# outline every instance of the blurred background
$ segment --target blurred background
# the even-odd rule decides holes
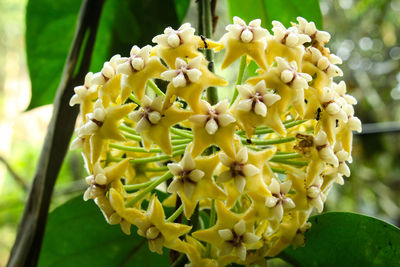
[[[355,136],[351,177],[347,179],[344,186],[338,186],[330,193],[325,209],[327,211],[352,211],[380,218],[396,225],[400,226],[400,126],[400,0],[321,0],[320,5],[323,16],[324,29],[333,35],[328,47],[344,60],[342,67],[349,92],[357,98],[356,115],[365,123],[380,123],[376,125],[365,125],[364,134]],[[5,266],[14,240],[19,220],[23,210],[24,200],[35,169],[52,110],[51,104],[24,113],[30,101],[30,83],[26,65],[25,44],[25,11],[27,0],[0,0],[0,7],[0,238],[0,266]],[[55,207],[73,195],[81,193],[84,187],[82,179],[86,176],[79,151],[69,152],[57,181],[51,208]],[[219,0],[217,15],[222,16],[226,3]],[[196,12],[190,9],[186,20],[196,21]],[[216,39],[220,37],[217,30]]]

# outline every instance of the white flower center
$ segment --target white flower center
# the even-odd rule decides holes
[[[179,35],[176,33],[170,33],[168,36],[167,42],[169,46],[173,47],[171,48],[176,48],[180,45],[181,41]]]
[[[248,27],[246,27],[242,32],[240,36],[241,41],[245,43],[248,43],[252,41],[254,36],[251,30],[250,31]]]

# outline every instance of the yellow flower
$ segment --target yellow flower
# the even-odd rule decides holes
[[[190,144],[184,156],[179,164],[173,163],[168,164],[168,167],[174,176],[174,179],[169,186],[167,190],[170,193],[177,193],[182,201],[186,218],[190,218],[199,200],[205,198],[209,198],[223,200],[226,198],[226,194],[215,184],[213,177],[214,170],[219,162],[218,159],[218,155],[207,157],[201,157],[194,160],[193,159],[190,153]]]
[[[166,222],[163,208],[157,197],[154,194],[151,199],[146,213],[144,218],[138,218],[136,223],[139,229],[138,234],[148,239],[149,243],[149,247],[151,251],[156,252],[162,255],[162,247],[164,246],[171,249],[184,252],[186,247],[178,237],[188,232],[192,227],[183,224]]]
[[[132,91],[137,98],[141,101],[144,95],[145,91],[146,84],[149,79],[156,78],[160,78],[161,73],[167,69],[161,62],[157,56],[150,56],[150,52],[152,48],[149,44],[141,49],[136,45],[132,47],[130,53],[130,57],[126,59],[126,61],[118,66],[117,73],[121,73],[125,75],[122,77],[121,92],[121,102],[125,102],[128,97]]]
[[[194,136],[192,152],[193,157],[195,157],[202,153],[204,149],[213,144],[219,146],[229,157],[234,157],[234,152],[233,141],[236,124],[236,119],[229,113],[228,108],[229,103],[225,99],[214,106],[211,106],[208,102],[202,101],[201,109],[201,113],[191,116],[188,121],[192,122],[192,129]]]
[[[219,249],[221,257],[229,254],[234,250],[237,257],[243,261],[246,259],[247,249],[253,249],[261,246],[258,242],[259,238],[253,232],[252,224],[247,223],[242,219],[242,215],[232,213],[226,208],[222,202],[216,200],[217,224],[209,229],[196,231],[192,235],[202,241],[208,242]]]
[[[220,151],[220,158],[222,165],[220,169],[220,173],[217,179],[217,183],[224,183],[226,190],[228,194],[228,198],[226,203],[227,207],[232,207],[235,203],[241,194],[246,193],[251,197],[253,201],[259,201],[261,197],[264,201],[264,196],[270,194],[263,179],[263,170],[265,162],[273,156],[275,149],[268,149],[261,151],[253,151],[245,147],[237,146],[237,152],[234,158],[230,158],[224,153]]]
[[[71,143],[71,149],[81,147],[87,169],[91,175],[86,179],[89,186],[84,196],[85,200],[94,199],[109,224],[119,224],[125,234],[130,234],[132,224],[138,227],[138,234],[148,239],[151,252],[162,253],[165,247],[187,255],[190,267],[225,266],[234,263],[245,265],[265,264],[265,256],[273,257],[292,244],[294,248],[304,244],[304,232],[311,226],[307,221],[313,211],[322,212],[328,194],[335,184],[344,184],[343,176],[350,176],[351,151],[353,131],[361,131],[361,122],[354,114],[355,98],[347,94],[345,82],[334,83],[333,78],[344,75],[337,65],[343,62],[325,46],[331,37],[327,32],[317,30],[315,24],[300,17],[287,29],[279,22],[273,21],[272,35],[262,28],[260,20],[254,20],[247,24],[235,16],[234,23],[226,27],[227,33],[217,42],[195,35],[195,31],[188,22],[176,30],[169,27],[153,39],[157,46],[133,47],[129,57],[113,56],[98,73],[86,75],[84,85],[76,87],[70,105],[80,104],[84,124],[76,130],[77,136]],[[216,100],[212,94],[208,94],[214,105],[201,99],[205,89],[214,86],[224,86],[229,83],[208,70],[208,62],[198,49],[213,49],[217,52],[227,48],[221,68],[225,68],[242,56],[249,64],[253,59],[259,68],[256,75],[237,87],[238,96],[230,107],[228,100]],[[165,94],[157,90],[146,91],[146,83],[153,83],[152,79],[162,79],[168,82]],[[169,193],[163,202],[164,207],[176,207],[175,212],[167,220],[155,189]],[[191,234],[188,221],[196,220],[194,215],[199,216],[199,229]],[[203,210],[210,211],[210,225],[205,225]],[[245,64],[240,64],[238,83],[242,81]],[[132,99],[140,105],[136,110],[136,104],[124,104]],[[197,205],[200,209],[199,215],[194,212]],[[183,211],[186,218],[178,219]],[[119,125],[121,118],[126,125]],[[161,173],[165,175],[149,179]]]
[[[93,174],[92,174],[85,179],[90,187],[85,191],[84,196],[84,200],[93,199],[100,195],[104,195],[107,190],[107,186],[114,181],[120,179],[124,174],[129,164],[129,159],[125,159],[116,164],[109,166],[104,169],[101,167],[100,162],[96,162],[94,166]]]
[[[125,191],[121,188],[119,188],[123,185],[119,182],[120,183],[116,186],[114,182],[112,189],[110,187],[109,194],[109,200],[110,204],[115,211],[118,216],[114,216],[116,222],[120,224],[122,230],[125,234],[130,235],[130,229],[132,224],[137,225],[138,220],[145,220],[145,213],[136,207],[126,208],[124,201]]]
[[[98,91],[98,95],[100,99],[102,99],[104,107],[107,108],[111,103],[115,103],[119,95],[120,91],[120,83],[121,75],[117,75],[116,70],[119,64],[120,64],[125,60],[119,55],[115,55],[109,61],[104,63],[102,70],[98,73],[93,74],[91,78],[91,84],[96,85],[99,87]]]
[[[97,99],[98,90],[98,86],[96,85],[92,85],[91,83],[91,79],[93,74],[94,73],[90,72],[87,75],[86,73],[84,85],[78,86],[73,89],[75,93],[72,97],[69,102],[70,106],[73,106],[77,104],[80,104],[80,110],[83,121],[86,122],[86,114],[90,113],[92,111],[93,107],[93,100]]]
[[[177,103],[164,110],[162,108],[164,97],[162,96],[158,96],[153,100],[146,96],[144,96],[141,108],[129,114],[129,118],[137,122],[136,129],[143,139],[144,146],[148,151],[153,143],[157,144],[162,149],[165,154],[172,155],[172,148],[170,138],[170,127],[189,118],[192,112],[185,110],[179,108]]]
[[[202,92],[210,86],[226,86],[228,83],[223,79],[208,70],[206,60],[203,56],[200,55],[195,58],[191,59],[188,63],[184,60],[180,58],[176,58],[175,69],[165,71],[161,75],[162,77],[170,82],[167,88],[166,95],[166,100],[164,103],[164,109],[168,107],[172,104],[176,97],[179,97],[186,101],[194,112],[199,112],[200,110],[199,103]]]
[[[296,238],[297,233],[301,233],[302,235],[301,229],[306,230],[309,226],[309,222],[307,225],[307,219],[309,216],[310,212],[308,211],[303,212],[299,211],[292,211],[288,216],[284,218],[283,222],[281,223],[279,231],[270,238],[278,237],[277,241],[275,241],[273,245],[268,252],[268,257],[273,257],[280,253],[284,249],[293,242],[295,238],[298,242],[298,237]]]
[[[327,42],[329,42],[331,36],[328,32],[324,31],[317,30],[317,29],[314,22],[309,22],[305,19],[301,17],[297,17],[298,24],[293,24],[293,26],[297,27],[300,33],[306,34],[310,37],[311,41],[311,45],[315,46],[320,47],[324,46]]]
[[[266,88],[265,81],[261,79],[254,87],[248,84],[237,86],[239,96],[236,100],[232,108],[232,111],[240,124],[241,128],[245,130],[249,139],[254,132],[256,127],[263,125],[268,126],[277,131],[283,133],[284,131],[284,127],[279,118],[279,114],[277,113],[277,109],[270,106],[276,106],[275,103],[282,98],[278,95],[273,93]],[[271,113],[271,108],[273,109]]]
[[[109,139],[120,141],[124,141],[125,137],[121,134],[118,128],[119,122],[123,118],[127,115],[134,109],[136,105],[132,103],[118,106],[110,106],[105,109],[100,98],[95,102],[93,113],[89,113],[87,116],[88,120],[84,125],[79,128],[77,132],[79,137],[89,136],[90,140],[90,144],[91,154],[90,161],[93,165],[98,159],[103,149],[104,142]]]
[[[278,113],[281,114],[286,111],[289,105],[293,105],[295,110],[299,116],[303,117],[305,112],[304,94],[304,90],[308,88],[308,82],[312,80],[311,76],[305,73],[298,72],[298,67],[296,62],[294,61],[289,62],[283,58],[279,57],[276,57],[277,66],[271,68],[263,74],[250,78],[246,82],[250,84],[255,85],[264,79],[266,87],[276,90],[278,95],[282,98],[275,104],[279,107]]]
[[[345,111],[349,121],[345,122],[343,121],[339,122],[339,126],[337,132],[337,138],[342,144],[344,150],[350,154],[351,154],[352,150],[352,142],[353,136],[352,131],[356,131],[360,133],[362,130],[361,122],[358,118],[354,116],[354,108],[350,105],[348,104],[343,107],[344,112]]]
[[[304,54],[304,48],[303,44],[312,40],[308,35],[299,32],[299,30],[295,27],[291,27],[287,30],[284,25],[278,21],[273,21],[272,23],[273,27],[272,30],[274,34],[273,36],[269,36],[267,43],[267,48],[265,52],[266,54],[267,60],[270,65],[275,61],[275,57],[279,57],[286,58],[288,62],[295,61],[299,67],[301,66],[302,58]]]
[[[174,66],[175,62],[177,58],[194,58],[200,54],[198,51],[199,45],[199,41],[194,34],[195,30],[190,23],[184,23],[177,31],[169,27],[164,30],[164,34],[161,34],[154,37],[152,41],[158,44],[155,48],[156,48],[157,53],[170,67]]]
[[[125,232],[127,228],[125,227],[127,226],[126,222],[121,222],[121,218],[119,214],[115,212],[115,210],[110,202],[106,196],[107,191],[109,186],[115,184],[118,186],[122,186],[120,179],[124,174],[129,164],[129,159],[125,159],[125,160],[107,167],[103,169],[98,161],[94,166],[93,174],[85,178],[87,183],[88,183],[89,187],[85,192],[83,197],[86,202],[89,199],[94,199],[96,204],[97,204],[103,213],[106,219],[109,224],[117,224],[121,223],[121,227]]]
[[[78,136],[73,140],[71,141],[70,148],[72,150],[79,148],[82,148],[82,154],[84,162],[85,168],[89,174],[93,172],[93,165],[90,160],[91,155],[90,138],[87,136]],[[76,131],[77,132],[79,131],[79,127]]]
[[[271,192],[271,196],[266,198],[265,206],[270,208],[272,214],[271,219],[279,222],[283,219],[284,210],[289,210],[295,207],[293,200],[289,197],[287,195],[293,183],[289,180],[282,183],[275,178],[273,178],[268,186],[269,191]]]
[[[243,20],[236,16],[233,18],[234,24],[226,26],[227,33],[220,39],[225,44],[226,52],[221,68],[224,69],[233,63],[238,58],[245,54],[251,57],[257,64],[257,65],[263,69],[267,69],[266,61],[264,52],[266,45],[266,37],[269,32],[261,27],[261,20],[257,19],[250,22],[248,26],[246,24]]]
[[[103,85],[99,86],[99,90],[98,95],[100,100],[101,98],[104,108],[106,108],[111,104],[115,104],[120,93],[121,85],[121,74],[117,74],[110,79],[106,81],[107,82]]]
[[[187,267],[216,267],[219,265],[218,264],[214,259],[204,258],[201,256],[205,254],[206,250],[205,248],[200,242],[188,235],[186,237],[187,242],[186,249],[186,254],[190,262],[184,266]]]

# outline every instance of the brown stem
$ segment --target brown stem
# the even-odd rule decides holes
[[[7,266],[11,267],[18,266],[36,266],[38,260],[46,224],[49,206],[55,182],[68,147],[69,141],[72,135],[78,111],[78,107],[70,108],[69,101],[73,94],[73,88],[83,82],[85,74],[88,72],[96,36],[99,21],[104,0],[84,0],[80,10],[79,18],[73,41],[65,64],[62,78],[54,102],[54,111],[52,116],[31,187],[22,218],[20,222],[17,235]],[[82,52],[82,60],[79,62],[79,57]]]

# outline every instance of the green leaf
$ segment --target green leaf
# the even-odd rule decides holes
[[[134,226],[130,237],[124,234],[118,225],[111,226],[107,224],[99,209],[92,201],[84,202],[81,195],[67,202],[56,209],[49,215],[48,223],[45,234],[39,264],[40,267],[52,266],[64,267],[75,266],[94,266],[98,267],[121,266],[167,266],[169,262],[168,252],[164,251],[163,255],[159,255],[150,251],[146,240],[135,233]]]
[[[60,81],[64,63],[72,40],[78,13],[81,4],[81,0],[30,0],[27,7],[26,24],[26,43],[28,67],[30,75],[32,88],[32,97],[28,110],[39,106],[52,103],[58,85]],[[177,27],[179,23],[178,17],[183,18],[186,12],[189,1],[179,0],[160,0],[130,1],[108,0],[105,3],[99,27],[90,70],[94,72],[99,71],[105,62],[114,54],[128,55],[131,48],[134,44],[141,46],[151,43],[152,37],[161,33],[168,26]]]
[[[28,110],[41,105],[52,103],[58,85],[61,78],[63,67],[74,34],[77,17],[81,2],[80,0],[61,0],[57,1],[47,0],[30,0],[27,5],[26,18],[26,39],[27,61],[31,80],[32,94],[32,98]]]
[[[286,1],[278,0],[247,0],[245,4],[240,0],[228,0],[228,8],[231,17],[235,16],[239,16],[247,22],[249,22],[254,19],[261,19],[263,27],[271,29],[271,23],[273,20],[277,20],[283,23],[286,27],[290,27],[290,22],[296,22],[296,18],[299,16],[303,17],[309,21],[314,21],[317,27],[318,28],[322,29],[322,17],[318,0],[284,0]]]
[[[277,256],[296,266],[323,266],[327,267],[332,266],[398,266],[400,261],[400,229],[383,221],[368,216],[351,213],[341,212],[330,212],[324,214],[315,216],[310,219],[312,226],[310,230],[305,235],[306,241],[306,245],[295,250],[289,248]]]
[[[177,14],[179,22],[182,23],[185,17],[190,5],[190,0],[174,0],[175,3],[175,7]]]

